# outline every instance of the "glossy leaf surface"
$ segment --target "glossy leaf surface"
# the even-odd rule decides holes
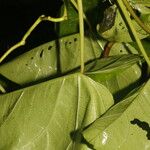
[[[0,74],[5,78],[20,85],[22,85],[30,83],[41,80],[47,78],[52,78],[59,75],[59,76],[63,73],[70,71],[80,66],[79,36],[79,34],[75,34],[75,35],[68,36],[42,45],[28,52],[1,66],[0,67]],[[95,58],[100,56],[101,52],[101,50],[99,46],[96,41],[94,41],[91,37],[87,35],[85,39],[85,56],[84,61],[86,62],[95,59]]]
[[[114,98],[119,100],[120,99],[123,97],[140,83],[141,82],[139,82],[142,75],[142,73],[140,65],[135,63],[137,63],[142,59],[137,55],[122,55],[118,56],[113,56],[106,58],[101,59],[97,59],[97,61],[90,63],[92,64],[87,65],[87,69],[89,66],[89,71],[85,74],[90,77],[97,82],[98,82],[106,86],[114,96]]]
[[[30,87],[6,94],[0,95],[0,140],[0,149],[30,149],[34,150],[49,149],[53,149],[57,150],[64,149],[77,149],[80,139],[77,133],[81,131],[83,128],[91,123],[106,111],[113,103],[113,98],[109,91],[102,85],[81,74],[73,74],[38,84]]]
[[[150,140],[149,131],[150,118],[149,115],[150,111],[149,106],[150,81],[149,81],[139,90],[138,90],[123,101],[119,103],[113,107],[104,115],[98,119],[87,129],[83,132],[84,138],[92,145],[94,149],[99,150],[113,150],[117,149],[124,150],[131,149],[135,150],[139,150],[143,149],[144,150],[149,149],[148,147],[150,146],[149,141]]]

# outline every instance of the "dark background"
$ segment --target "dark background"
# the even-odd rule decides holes
[[[23,36],[29,28],[39,16],[43,14],[52,16],[53,17],[57,17],[59,13],[60,8],[62,4],[62,0],[0,0],[0,55],[1,55],[10,47],[19,41],[20,41]],[[27,50],[34,47],[51,40],[55,39],[56,35],[54,31],[54,24],[49,22],[43,22],[36,28],[28,39],[25,47],[21,48],[20,53],[22,53]]]

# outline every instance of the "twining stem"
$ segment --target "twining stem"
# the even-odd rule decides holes
[[[146,32],[150,34],[150,28],[143,23],[135,13],[127,0],[122,0],[124,4],[132,16],[139,25],[140,25],[142,29],[146,31]]]
[[[4,54],[0,59],[0,63],[13,51],[18,48],[24,45],[25,45],[26,41],[26,40],[35,28],[43,21],[57,22],[61,22],[62,21],[67,20],[67,10],[65,5],[64,8],[64,13],[62,17],[58,18],[54,18],[49,16],[41,15],[34,23],[25,34],[20,42],[17,43],[5,52]]]
[[[124,15],[127,22],[131,30],[134,37],[139,48],[147,63],[150,68],[150,61],[148,57],[142,44],[140,40],[134,27],[132,23],[132,20],[131,20],[127,10],[126,9],[126,8],[123,3],[123,0],[117,0],[117,2],[123,14]]]
[[[82,0],[77,0],[78,7],[79,19],[79,23],[80,37],[80,57],[81,69],[81,73],[84,73],[84,26],[83,13]]]
[[[92,29],[91,25],[86,16],[83,11],[83,17],[88,26],[91,31]],[[78,8],[78,6],[76,2],[74,1],[76,0],[70,0],[73,5],[76,9],[78,11],[79,11]]]

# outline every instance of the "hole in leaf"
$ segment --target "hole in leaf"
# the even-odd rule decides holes
[[[120,22],[119,25],[120,27],[122,24],[122,22]]]
[[[122,30],[126,28],[124,27],[123,25]]]
[[[51,44],[48,48],[48,50],[51,50],[52,48]]]
[[[77,38],[74,38],[74,42],[78,41],[77,40]]]
[[[42,58],[43,54],[43,49],[40,53],[40,57]]]
[[[66,40],[65,44],[66,46],[68,42]]]

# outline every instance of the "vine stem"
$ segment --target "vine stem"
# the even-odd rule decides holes
[[[139,25],[140,25],[142,29],[146,31],[146,32],[150,34],[150,28],[143,23],[135,13],[127,0],[122,0],[124,4],[132,16]]]
[[[83,18],[88,26],[89,29],[93,37],[96,41],[102,50],[104,50],[104,49],[100,40],[96,37],[94,32],[93,31],[92,27],[89,21],[84,12],[83,10]],[[77,2],[76,4],[75,0],[70,0],[73,5],[77,11],[79,11],[78,9]]]
[[[77,0],[78,7],[79,19],[79,23],[80,37],[80,56],[81,70],[82,75],[84,72],[84,24],[83,15],[83,11],[82,0]]]
[[[117,2],[123,14],[124,15],[129,26],[136,41],[139,48],[147,63],[150,68],[150,61],[148,57],[142,44],[140,40],[134,27],[132,23],[132,20],[131,20],[127,10],[126,9],[125,4],[124,6],[123,0],[117,0]]]
[[[54,18],[50,16],[41,15],[34,23],[25,34],[21,40],[21,41],[17,43],[5,52],[0,59],[0,63],[12,52],[16,49],[20,47],[25,45],[26,41],[26,40],[30,35],[35,28],[43,21],[57,22],[61,22],[62,21],[67,20],[67,13],[66,4],[64,7],[64,13],[62,17],[58,18]]]
[[[102,54],[102,58],[107,58],[109,55],[111,49],[115,43],[114,42],[110,42],[108,41],[105,46],[104,49],[104,50]]]

